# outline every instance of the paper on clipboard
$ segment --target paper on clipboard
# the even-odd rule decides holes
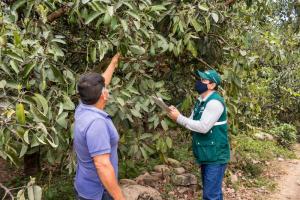
[[[151,96],[155,103],[161,108],[165,111],[168,112],[170,110],[168,105],[166,105],[164,101],[163,102],[162,98],[153,96]]]

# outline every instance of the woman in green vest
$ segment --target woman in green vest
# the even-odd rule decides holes
[[[230,150],[228,138],[227,118],[226,107],[224,100],[216,90],[221,83],[220,75],[214,70],[209,70],[204,72],[196,71],[196,75],[200,79],[195,82],[195,89],[200,95],[196,102],[191,115],[189,118],[182,115],[180,113],[174,106],[170,106],[170,112],[168,113],[169,117],[179,124],[192,131],[192,147],[196,162],[200,165],[202,178],[203,190],[203,200],[223,200],[222,187],[222,183],[226,168],[230,158]]]

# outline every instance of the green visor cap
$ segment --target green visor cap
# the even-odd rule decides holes
[[[218,85],[222,84],[221,83],[221,78],[219,74],[214,70],[208,70],[204,72],[202,72],[199,70],[198,70],[194,73],[198,76],[203,79],[212,81],[213,82],[217,84]]]

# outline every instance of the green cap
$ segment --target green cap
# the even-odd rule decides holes
[[[199,70],[198,70],[194,73],[196,73],[196,75],[203,79],[212,81],[213,82],[217,84],[218,85],[222,84],[221,83],[221,78],[219,74],[214,70],[209,70],[202,72]]]

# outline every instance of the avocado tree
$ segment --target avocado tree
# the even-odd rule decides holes
[[[148,96],[153,95],[160,96],[170,103],[180,106],[183,111],[188,112],[193,102],[193,80],[189,78],[195,69],[205,69],[214,68],[223,73],[224,87],[222,91],[227,99],[231,118],[231,129],[235,134],[238,127],[243,127],[256,121],[249,120],[241,108],[255,114],[262,104],[248,99],[249,92],[254,90],[247,84],[247,90],[240,90],[246,83],[254,80],[247,75],[263,71],[268,64],[275,70],[275,64],[296,65],[299,52],[296,47],[298,37],[292,38],[295,26],[285,25],[291,29],[283,36],[280,20],[274,18],[275,11],[279,11],[278,4],[271,0],[254,2],[229,0],[225,1],[187,0],[183,1],[133,0],[120,1],[116,0],[48,0],[42,1],[9,0],[1,2],[0,25],[0,95],[0,156],[18,165],[24,157],[25,172],[32,173],[37,172],[40,158],[52,164],[58,164],[71,170],[75,161],[72,152],[72,130],[74,108],[79,104],[76,92],[76,81],[81,74],[90,71],[103,72],[114,52],[121,52],[123,57],[110,86],[111,98],[107,110],[113,117],[121,136],[120,145],[121,156],[126,165],[127,158],[146,159],[152,155],[159,155],[163,161],[172,145],[172,141],[167,130],[173,125]],[[283,8],[292,10],[290,20],[291,24],[296,24],[297,14],[295,5]],[[289,60],[286,54],[291,53],[296,60]],[[259,97],[261,93],[252,93]],[[273,100],[262,102],[268,104]]]

